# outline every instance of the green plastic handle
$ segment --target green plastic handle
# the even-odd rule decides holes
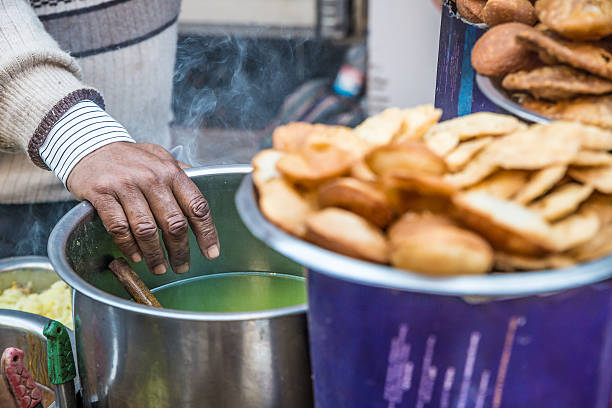
[[[73,353],[69,336],[66,327],[59,322],[51,320],[45,327],[43,333],[47,339],[47,347],[48,369],[49,377],[52,383],[56,385],[63,384],[73,380],[76,375]]]

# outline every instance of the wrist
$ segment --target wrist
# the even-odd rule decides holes
[[[117,142],[134,142],[124,127],[93,102],[85,99],[71,107],[54,125],[49,132],[45,140],[38,150],[41,158],[45,164],[65,185],[71,171],[85,156],[106,145]]]

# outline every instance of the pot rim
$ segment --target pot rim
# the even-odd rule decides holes
[[[205,313],[152,308],[106,293],[85,281],[71,268],[66,256],[66,248],[70,234],[74,227],[87,218],[92,216],[95,210],[89,202],[85,201],[78,204],[65,215],[61,219],[54,228],[51,233],[48,244],[48,256],[57,274],[78,293],[103,304],[127,311],[147,315],[151,317],[195,321],[240,321],[275,318],[300,314],[304,314],[308,308],[306,304],[276,309],[252,312],[230,313]],[[228,174],[241,174],[248,175],[252,169],[251,165],[239,164],[184,169],[190,178],[202,176]]]
[[[0,259],[0,272],[6,272],[21,269],[40,269],[45,270],[54,271],[52,266],[48,258],[43,256],[14,256]]]
[[[515,273],[505,273],[475,276],[439,277],[429,277],[391,267],[359,260],[329,251],[299,239],[281,230],[268,221],[260,211],[256,199],[252,176],[249,175],[243,179],[236,195],[236,205],[243,222],[254,235],[276,251],[305,266],[310,270],[343,280],[365,285],[391,289],[441,295],[462,296],[518,296],[540,294],[565,290],[602,281],[612,277],[612,255],[591,262],[564,269]]]

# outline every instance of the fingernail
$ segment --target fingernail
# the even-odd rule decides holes
[[[138,253],[135,253],[131,255],[131,259],[132,261],[137,263],[141,261],[142,260],[142,256]]]
[[[153,272],[154,274],[159,275],[166,273],[167,270],[167,266],[163,264],[161,264],[154,267]]]
[[[206,250],[206,254],[209,259],[214,259],[218,257],[220,252],[219,247],[217,244],[214,244],[214,245],[210,247]]]
[[[178,267],[174,268],[175,273],[181,274],[187,272],[189,269],[189,263],[186,263]]]

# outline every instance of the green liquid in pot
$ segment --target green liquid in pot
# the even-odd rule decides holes
[[[305,282],[304,278],[288,275],[265,273],[244,272],[211,275],[187,279],[162,286],[151,290],[155,295],[164,308],[187,311],[204,312],[248,312],[281,308],[290,306],[294,306],[306,303],[306,293]]]

